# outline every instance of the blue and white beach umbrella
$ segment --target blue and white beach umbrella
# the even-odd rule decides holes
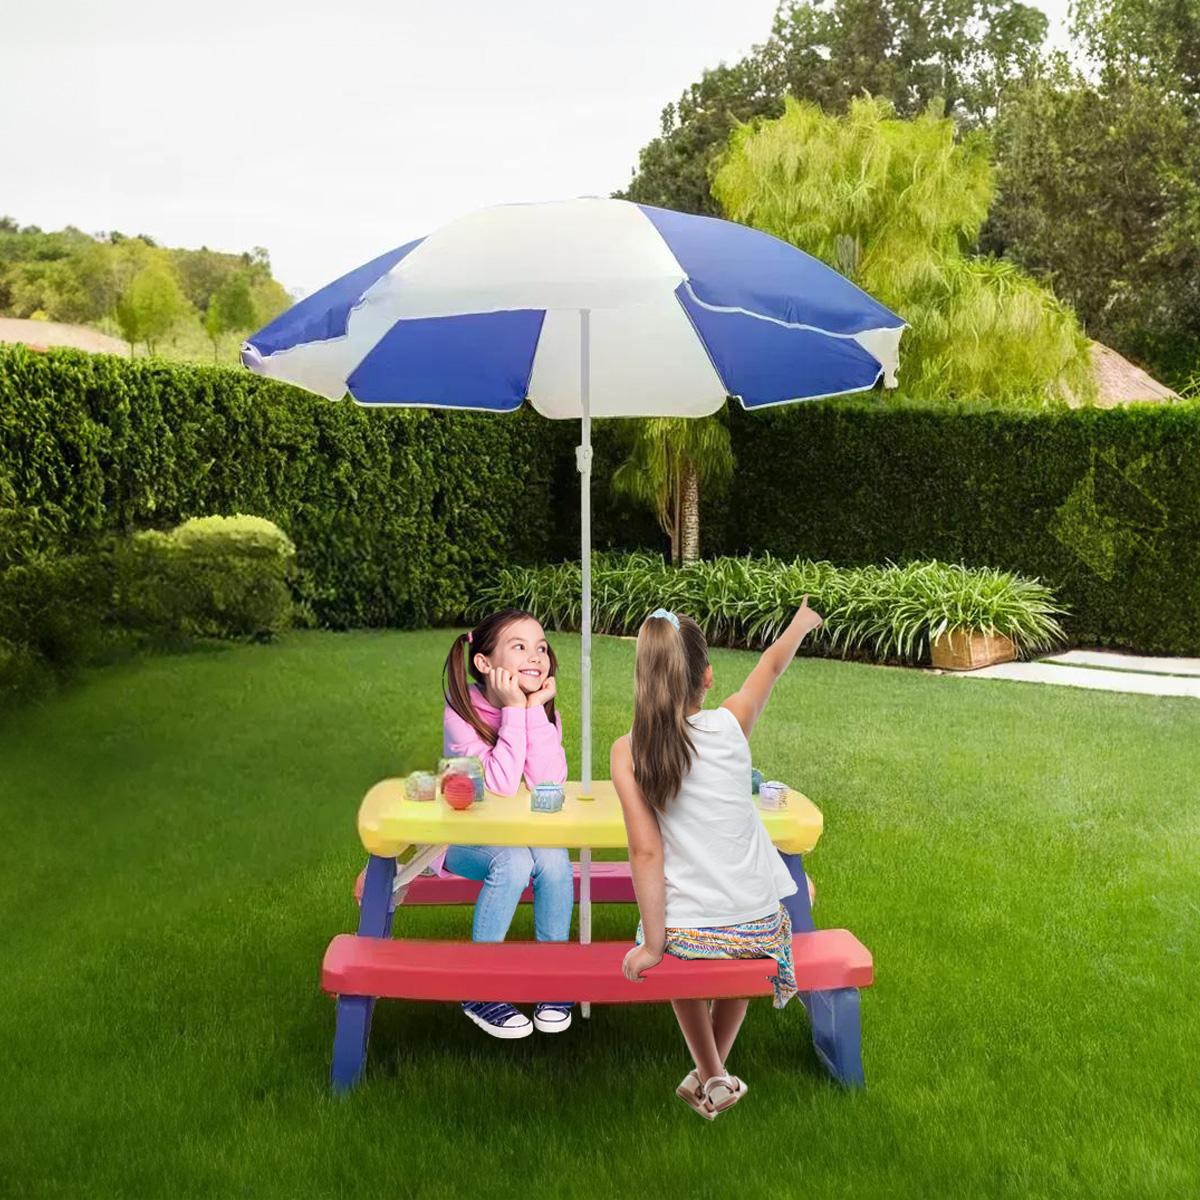
[[[365,264],[303,300],[250,338],[241,355],[251,370],[337,400],[348,394],[363,405],[406,405],[503,412],[518,409],[526,399],[547,418],[582,419],[582,445],[578,448],[583,536],[582,779],[585,796],[591,785],[590,674],[590,421],[592,417],[691,417],[712,414],[732,396],[748,409],[894,385],[903,320],[820,261],[767,234],[738,224],[609,199],[590,198],[548,203],[500,206],[473,213]]]

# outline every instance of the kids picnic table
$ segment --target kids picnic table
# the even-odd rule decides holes
[[[391,938],[394,914],[399,905],[474,903],[482,884],[456,877],[429,877],[421,873],[449,844],[626,849],[626,833],[619,799],[611,781],[594,781],[585,800],[580,782],[566,782],[563,809],[555,813],[532,812],[527,788],[508,798],[487,791],[482,802],[457,811],[442,801],[409,801],[402,778],[382,780],[368,792],[359,809],[358,832],[370,859],[359,881],[361,909],[358,933],[336,935],[325,954],[321,987],[338,998],[331,1082],[339,1092],[352,1086],[364,1070],[374,1001],[381,997],[434,1001],[497,1000],[529,1004],[559,994],[589,1004],[663,1001],[679,998],[770,995],[773,959],[677,960],[668,955],[636,984],[625,978],[620,967],[634,935],[617,942],[591,943],[591,901],[636,903],[628,862],[594,864],[582,877],[576,863],[576,897],[580,905],[580,941],[482,943]],[[759,812],[798,889],[784,901],[792,921],[794,965],[801,998],[810,1016],[816,1053],[837,1080],[850,1085],[863,1084],[858,990],[873,982],[871,953],[847,930],[815,930],[801,855],[813,849],[822,831],[823,817],[809,799],[793,790],[784,809]]]

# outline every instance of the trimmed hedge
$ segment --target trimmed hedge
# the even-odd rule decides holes
[[[465,608],[477,579],[504,564],[535,561],[543,554],[555,520],[546,452],[548,423],[526,411],[502,418],[424,410],[367,410],[350,403],[335,404],[237,370],[103,356],[67,350],[34,353],[22,347],[0,347],[0,473],[6,472],[21,506],[35,506],[50,520],[36,540],[41,549],[69,552],[91,546],[101,533],[170,528],[189,517],[244,512],[268,518],[296,544],[300,599],[326,627],[427,625],[454,618]]]
[[[770,553],[850,565],[931,559],[1013,571],[1049,584],[1068,612],[1061,622],[1073,642],[1127,647],[1150,653],[1200,654],[1200,403],[1029,412],[954,405],[922,406],[856,400],[730,414],[739,474],[730,495],[705,517],[705,554]]]
[[[42,541],[70,551],[104,530],[167,528],[191,516],[248,511],[276,522],[297,545],[301,599],[324,626],[421,626],[462,618],[478,587],[502,567],[578,557],[577,421],[548,421],[529,410],[504,416],[335,404],[233,369],[0,346],[0,476],[7,474],[20,506],[38,506]],[[854,398],[748,412],[731,405],[731,433],[738,469],[727,496],[702,506],[703,555],[770,554],[849,566],[934,560],[997,568],[1046,582],[1069,611],[1062,622],[1072,641],[1163,653],[1200,653],[1200,403],[1038,412]],[[600,421],[594,430],[594,543],[597,549],[666,549],[653,515],[609,495],[608,480],[621,455],[614,422]]]

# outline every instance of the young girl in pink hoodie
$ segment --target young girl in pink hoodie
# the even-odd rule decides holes
[[[501,795],[515,795],[523,778],[530,789],[540,782],[566,782],[567,772],[560,718],[554,711],[556,659],[539,622],[525,610],[509,609],[493,614],[455,641],[444,666],[444,755],[473,755],[482,760],[486,789]],[[568,938],[574,898],[573,868],[566,849],[531,847],[451,846],[434,868],[440,876],[450,873],[483,882],[474,912],[473,941],[503,942],[523,891],[532,880],[535,933],[537,941],[564,941]],[[532,1022],[508,1002],[463,1002],[464,1013],[490,1035],[517,1039],[538,1031],[559,1032],[570,1026],[572,1002],[539,1002]]]

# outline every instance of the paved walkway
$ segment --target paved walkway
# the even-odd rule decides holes
[[[1030,662],[1014,662],[994,665],[967,672],[946,672],[966,678],[1002,679],[1063,685],[1114,691],[1161,695],[1200,697],[1200,658],[1147,657],[1108,651],[1075,650]]]

